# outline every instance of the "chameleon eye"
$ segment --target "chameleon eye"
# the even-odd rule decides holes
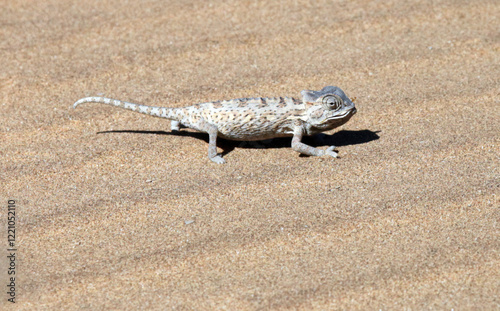
[[[337,110],[341,108],[343,104],[343,100],[337,95],[328,95],[323,98],[323,103],[325,107],[326,108],[330,110]]]

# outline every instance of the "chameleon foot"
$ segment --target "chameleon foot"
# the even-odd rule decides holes
[[[325,151],[325,155],[329,155],[335,158],[337,158],[338,154],[334,149],[336,148],[335,146],[332,146],[328,147]]]
[[[212,161],[218,164],[223,164],[227,162],[219,155],[215,156],[209,159]]]

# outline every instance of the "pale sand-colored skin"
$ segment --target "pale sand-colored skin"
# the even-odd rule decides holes
[[[76,0],[4,1],[0,6],[0,286],[0,310],[449,310],[498,310],[500,293],[500,135],[500,0],[409,0],[405,1],[339,0],[176,0],[160,1]],[[355,100],[358,112],[346,125],[301,141],[322,150],[336,144],[341,158],[300,156],[290,148],[291,137],[275,139],[258,149],[246,142],[217,141],[227,163],[214,166],[207,158],[207,134],[186,128],[176,134],[170,133],[169,121],[101,104],[85,104],[75,110],[69,106],[78,98],[95,95],[175,108],[216,100],[257,96],[292,96],[300,100],[299,90],[318,90],[333,83]],[[18,301],[15,306],[7,305],[7,199],[17,201]]]
[[[291,145],[293,150],[309,156],[327,156],[338,157],[333,145],[324,150],[307,145],[301,142],[303,136],[308,136],[331,130],[344,124],[356,113],[355,105],[339,87],[328,86],[319,91],[305,90],[301,92],[302,100],[287,97],[271,98],[244,98],[198,104],[182,108],[153,107],[102,97],[89,97],[83,98],[74,103],[74,108],[83,103],[102,103],[153,116],[172,120],[171,125],[172,131],[179,131],[182,126],[209,134],[208,158],[219,165],[226,162],[217,152],[216,138],[219,137],[231,140],[246,141],[264,140],[273,138],[293,136]]]

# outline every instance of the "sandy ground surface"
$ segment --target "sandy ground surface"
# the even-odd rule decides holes
[[[2,229],[1,308],[13,308],[7,301],[6,223],[7,199],[16,199],[17,310],[103,309],[260,310],[268,309],[335,310],[491,310],[500,308],[500,137],[500,1],[307,1],[109,1],[0,1],[0,97]],[[265,148],[221,140],[219,147],[228,163],[216,166],[207,159],[207,135],[188,131],[181,135],[171,135],[168,121],[92,103],[73,111],[72,102],[87,95],[102,95],[142,103],[176,107],[213,100],[260,96],[298,96],[302,89],[318,89],[335,84],[357,99],[358,114],[339,130],[326,136],[327,143],[339,146],[340,159],[302,157],[289,148],[290,139],[277,139]]]

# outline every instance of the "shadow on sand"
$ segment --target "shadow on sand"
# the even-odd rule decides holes
[[[302,142],[314,147],[329,146],[333,145],[338,147],[352,145],[367,143],[379,139],[378,131],[373,131],[365,129],[356,131],[344,130],[328,135],[323,133],[312,136],[304,137]],[[223,149],[222,155],[226,155],[236,148],[251,148],[255,149],[262,148],[270,149],[277,148],[291,148],[291,137],[285,137],[283,138],[277,138],[260,141],[235,141],[218,138],[217,142],[217,146]],[[204,133],[181,130],[172,132],[160,131],[123,130],[113,130],[109,131],[101,131],[97,134],[122,133],[154,135],[166,135],[191,137],[202,140],[208,143],[208,135]]]

